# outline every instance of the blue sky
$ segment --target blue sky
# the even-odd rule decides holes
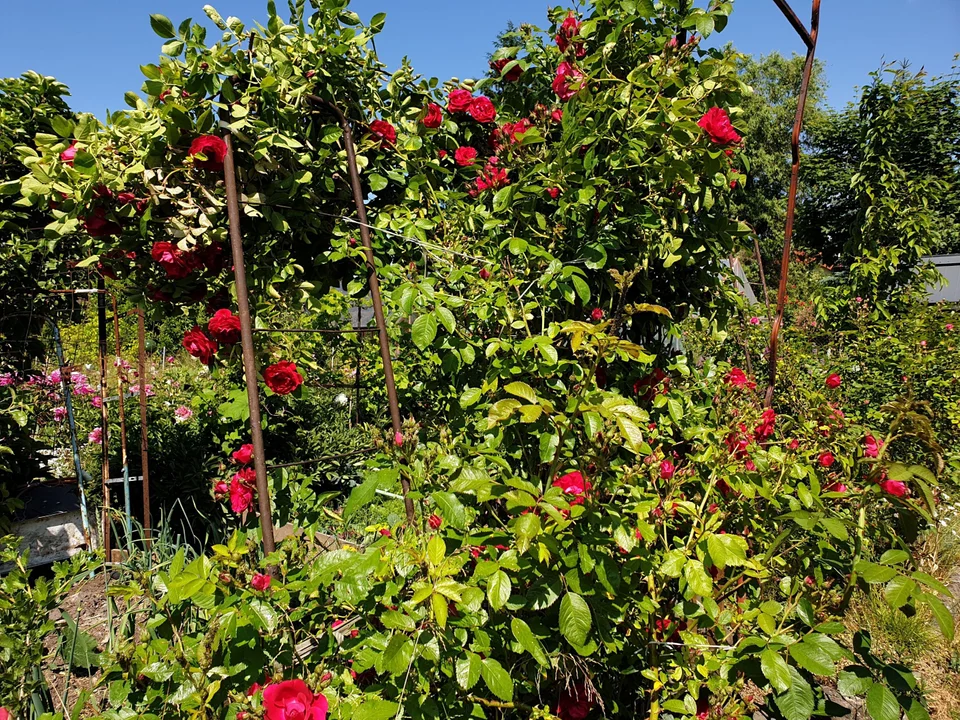
[[[9,77],[30,69],[56,77],[71,87],[73,108],[103,116],[105,110],[122,108],[124,91],[139,90],[143,80],[138,66],[156,60],[161,42],[149,27],[149,12],[162,12],[177,23],[187,17],[207,21],[202,11],[204,0],[5,0],[0,31],[0,75]],[[955,52],[960,51],[960,0],[823,0],[819,57],[826,61],[830,103],[838,107],[855,98],[855,86],[863,84],[881,61],[909,60],[916,70],[922,66],[935,75],[950,72]],[[406,53],[417,70],[428,77],[476,77],[483,73],[491,42],[508,21],[544,24],[546,0],[354,0],[351,7],[366,20],[379,11],[387,12],[387,26],[376,42],[381,57],[392,69]],[[757,54],[802,52],[802,45],[771,0],[737,0],[728,30],[715,37],[717,42],[733,42],[741,51]],[[213,0],[222,16],[234,15],[248,21],[265,18],[266,0]],[[791,0],[804,22],[809,22],[809,0]]]

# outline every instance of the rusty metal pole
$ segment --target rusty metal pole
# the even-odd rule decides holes
[[[321,103],[330,108],[338,118],[343,132],[352,192],[358,215],[360,232],[368,271],[368,280],[377,328],[386,384],[392,427],[395,434],[401,432],[401,420],[389,339],[386,327],[378,278],[360,179],[351,127],[343,112],[335,105],[317,96],[309,95],[310,100]],[[401,483],[407,520],[413,528],[415,520],[414,501],[409,497],[410,489],[409,481],[401,475]]]
[[[259,389],[253,337],[253,332],[245,270],[242,240],[240,230],[240,217],[232,139],[231,133],[225,135],[226,151],[224,159],[224,173],[230,238],[234,268],[234,274],[241,333],[242,356],[250,415],[251,439],[254,450],[254,460],[263,550],[267,555],[275,551],[274,531],[268,485],[260,410]]]
[[[138,334],[138,372],[140,380],[139,397],[141,432],[141,443],[140,441],[143,511],[143,528],[145,549],[149,550],[151,543],[151,517],[148,460],[147,404],[146,383],[146,353],[144,312],[140,307],[128,312],[137,314]]]
[[[777,299],[777,313],[772,326],[769,345],[769,377],[764,402],[766,408],[771,408],[776,382],[779,333],[783,323],[787,291],[787,286],[793,229],[795,216],[800,164],[800,138],[809,86],[814,63],[819,26],[820,0],[813,0],[810,32],[808,33],[784,0],[774,0],[803,39],[808,48],[805,61],[796,115],[791,138],[792,164],[781,269]]]
[[[109,514],[110,508],[110,489],[109,485],[110,473],[109,460],[108,427],[109,419],[107,403],[107,343],[106,300],[104,280],[102,276],[98,278],[97,295],[98,327],[98,348],[100,372],[102,480],[103,502],[103,544],[106,562],[111,562],[111,526]]]

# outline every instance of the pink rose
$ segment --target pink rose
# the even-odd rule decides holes
[[[472,100],[468,108],[468,112],[476,121],[484,124],[493,122],[497,113],[493,102],[488,98],[484,96],[480,96]]]
[[[216,171],[222,171],[227,149],[226,144],[221,137],[213,135],[205,135],[195,138],[192,142],[189,151],[190,156],[202,155],[204,159],[195,158],[194,165],[200,168]]]
[[[297,679],[268,684],[263,692],[263,704],[266,720],[325,720],[328,706],[325,696],[321,693],[314,695],[302,680]]]
[[[265,591],[270,587],[272,579],[270,575],[257,572],[253,576],[251,580],[251,587],[258,591]]]
[[[434,129],[440,127],[443,121],[442,108],[438,105],[434,103],[429,103],[426,109],[425,117],[422,120],[422,124],[427,128]]]
[[[455,161],[459,166],[464,167],[469,166],[474,164],[477,157],[477,150],[471,147],[459,147],[455,152],[454,157]]]
[[[723,108],[713,107],[701,117],[697,124],[705,131],[712,142],[721,145],[729,145],[739,143],[742,139],[732,126],[728,113]]]
[[[77,153],[77,141],[73,140],[69,148],[61,152],[60,157],[61,161],[70,166],[74,165],[75,157]]]
[[[760,319],[756,316],[754,316],[749,319],[749,323],[752,325],[759,325],[760,323]]]
[[[947,331],[951,331],[955,328],[954,327],[952,323],[948,323],[944,326]]]
[[[449,92],[448,99],[447,109],[449,113],[459,113],[466,112],[473,100],[473,96],[470,91],[463,89],[456,89]]]
[[[877,458],[881,444],[877,441],[875,437],[871,435],[867,435],[864,439],[864,457],[871,458]]]
[[[194,413],[191,409],[185,406],[178,406],[174,412],[174,418],[176,423],[183,423],[189,421],[192,417]]]
[[[396,431],[394,437],[394,444],[398,447],[402,446],[404,441],[403,435],[400,431]]]

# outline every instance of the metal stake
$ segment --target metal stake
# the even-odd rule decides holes
[[[102,276],[98,278],[97,297],[98,323],[98,348],[100,371],[101,423],[102,475],[103,501],[103,545],[105,552],[106,562],[112,562],[111,549],[111,526],[109,514],[110,508],[110,490],[109,486],[110,472],[108,439],[109,433],[109,420],[107,404],[105,400],[107,396],[107,337],[106,314],[106,301],[104,280]]]

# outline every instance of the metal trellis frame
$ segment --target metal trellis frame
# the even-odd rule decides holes
[[[784,241],[777,301],[776,315],[772,324],[768,350],[769,354],[769,377],[763,406],[769,408],[772,404],[776,381],[779,335],[783,322],[787,292],[787,284],[798,187],[800,159],[800,139],[810,81],[813,68],[819,30],[820,12],[820,0],[812,0],[811,23],[808,31],[786,0],[773,0],[803,41],[807,48],[795,119],[791,137],[792,163],[785,227]]]

